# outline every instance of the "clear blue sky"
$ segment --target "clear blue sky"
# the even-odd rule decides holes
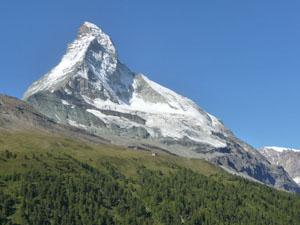
[[[288,1],[254,0],[250,1],[232,0],[192,0],[188,1],[160,0],[143,1],[139,0],[111,0],[65,1],[61,0],[39,1],[0,0],[0,61],[1,65],[0,80],[0,92],[20,97],[29,85],[58,63],[66,48],[67,44],[75,38],[78,27],[85,21],[90,21],[98,25],[111,36],[118,49],[121,60],[136,72],[143,72],[150,78],[196,101],[202,108],[218,117],[239,137],[257,147],[265,145],[274,145],[300,148],[300,5],[300,0]]]

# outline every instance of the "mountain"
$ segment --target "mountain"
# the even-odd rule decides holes
[[[300,192],[299,187],[288,175],[283,168],[269,163],[262,155],[249,145],[240,140],[215,117],[207,113],[191,100],[180,95],[148,79],[145,75],[133,72],[125,65],[119,61],[116,49],[109,36],[93,23],[85,22],[80,28],[76,39],[69,45],[66,53],[58,65],[40,79],[32,84],[24,95],[24,99],[36,109],[58,123],[72,126],[83,129],[92,134],[109,140],[113,143],[133,148],[150,148],[168,152],[180,156],[191,158],[203,158],[233,173],[285,190]]]
[[[300,150],[290,148],[274,147],[265,147],[261,149],[261,152],[272,164],[281,166],[285,169],[298,185],[300,185]]]

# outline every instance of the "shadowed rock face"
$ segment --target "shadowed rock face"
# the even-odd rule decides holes
[[[298,185],[300,185],[300,150],[291,149],[287,148],[278,148],[266,147],[261,149],[261,153],[274,165],[281,166],[285,169]]]
[[[207,113],[190,100],[150,80],[145,75],[134,73],[119,61],[116,50],[109,36],[95,25],[87,22],[81,26],[76,40],[70,44],[66,53],[59,64],[48,73],[30,86],[24,95],[24,99],[36,109],[58,123],[72,126],[83,129],[92,134],[100,136],[110,140],[116,144],[131,146],[151,146],[165,150],[180,156],[194,158],[204,158],[232,172],[277,188],[293,191],[298,191],[298,187],[282,168],[270,164],[263,156],[250,146],[238,139],[215,117]]]

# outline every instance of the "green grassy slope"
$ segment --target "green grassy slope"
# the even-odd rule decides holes
[[[300,198],[295,195],[275,190],[231,175],[203,160],[192,160],[163,154],[153,157],[150,152],[133,150],[107,145],[100,145],[71,139],[46,133],[32,132],[28,133],[0,131],[0,224],[28,224],[32,225],[55,224],[80,224],[84,225],[95,224],[300,224]]]
[[[179,166],[187,168],[205,175],[209,175],[222,172],[222,170],[203,160],[187,159],[166,154],[162,154],[157,157],[153,157],[149,151],[131,150],[117,146],[109,145],[100,145],[72,139],[45,133],[16,133],[0,132],[0,153],[6,150],[18,154],[17,158],[0,164],[0,173],[24,172],[30,170],[34,167],[38,170],[41,163],[37,163],[36,160],[32,161],[24,158],[26,156],[38,155],[46,160],[48,159],[47,154],[67,154],[98,169],[102,169],[101,164],[108,161],[115,166],[127,176],[133,176],[137,173],[137,169],[141,166],[145,166],[146,168],[164,171],[170,171]],[[20,164],[29,164],[26,166],[20,166]]]

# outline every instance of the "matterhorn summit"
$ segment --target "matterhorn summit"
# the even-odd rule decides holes
[[[75,79],[79,82],[73,82],[73,85],[78,85],[81,91],[87,90],[89,87],[87,82],[83,81],[92,81],[88,84],[92,84],[99,89],[105,86],[107,91],[113,95],[114,93],[110,86],[109,81],[115,80],[115,82],[118,80],[116,70],[122,68],[117,59],[117,54],[115,48],[110,39],[102,30],[95,25],[88,22],[85,22],[80,28],[78,34],[77,39],[69,45],[66,53],[59,64],[48,73],[40,80],[34,83],[31,86],[24,95],[25,99],[33,95],[38,92],[50,91],[52,93],[62,88],[72,84],[68,82]],[[128,79],[132,80],[133,74],[128,74]],[[71,87],[65,89],[65,91],[69,91],[73,88]]]
[[[86,21],[80,28],[76,39],[69,45],[65,54],[56,67],[30,86],[24,95],[24,99],[41,112],[59,123],[74,126],[85,130],[94,135],[110,140],[112,143],[138,149],[154,149],[189,158],[203,158],[231,172],[275,187],[298,192],[299,188],[282,167],[270,164],[260,153],[250,146],[237,138],[214,116],[204,111],[191,100],[178,94],[171,90],[156,83],[140,73],[133,72],[119,60],[116,48],[110,37],[97,26]]]

